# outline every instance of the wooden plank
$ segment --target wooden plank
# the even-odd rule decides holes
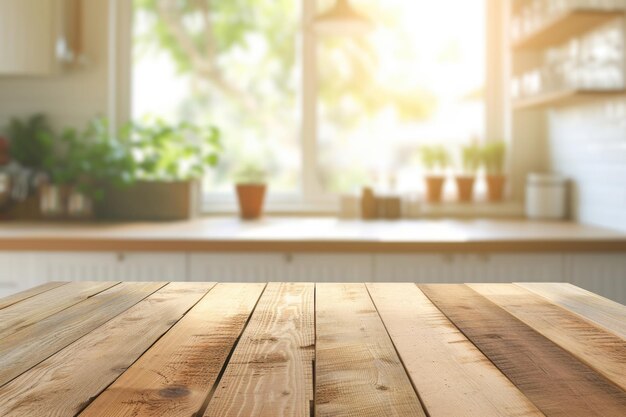
[[[55,288],[32,297],[21,302],[0,310],[0,339],[4,338],[21,330],[43,319],[59,312],[113,286],[118,284],[118,282],[75,282]]]
[[[185,417],[197,415],[214,385],[234,344],[240,335],[263,289],[266,284],[218,284],[180,321],[83,412],[80,416],[117,416],[150,417],[154,416]]]
[[[0,309],[3,309],[7,307],[34,296],[50,290],[57,287],[67,284],[67,282],[49,282],[29,289],[6,297],[0,299]]]
[[[13,334],[0,340],[0,387],[11,380],[57,352],[124,311],[167,284],[165,283],[122,283],[44,319]]]
[[[626,341],[617,336],[598,327],[558,306],[553,304],[541,297],[513,284],[474,284],[470,287],[514,316],[541,334],[563,348],[622,388],[626,391]]]
[[[563,283],[517,283],[515,284],[529,290],[574,313],[604,328],[625,339],[626,339],[626,306],[600,296],[571,284]]]
[[[423,409],[382,322],[371,300],[364,284],[316,284],[316,329],[317,335],[315,379],[315,416],[320,417],[426,416]]]
[[[367,284],[369,292],[414,385],[426,409],[431,416],[453,416],[462,415],[467,417],[514,416],[542,416],[544,415],[440,312],[421,291],[412,283],[400,284]]]
[[[313,399],[313,369],[315,336],[314,319],[314,284],[269,283],[232,357],[205,413],[204,417],[311,417],[310,412]]]
[[[3,417],[22,416],[38,416],[73,417],[88,405],[90,401],[100,393],[118,377],[162,335],[167,331],[196,303],[200,300],[214,284],[188,283],[170,283],[149,297],[13,380],[0,388],[0,413]]]
[[[513,42],[512,47],[516,50],[537,48],[542,49],[564,44],[573,38],[580,37],[589,31],[597,27],[624,16],[624,10],[612,9],[607,10],[595,8],[571,8],[549,18],[537,29],[526,35],[522,38]]]
[[[626,393],[566,351],[467,286],[441,284],[443,285],[419,285],[421,289],[440,310],[548,417],[556,416],[581,417],[601,416],[606,417],[623,417],[626,406]]]

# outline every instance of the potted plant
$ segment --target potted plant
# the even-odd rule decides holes
[[[118,186],[126,180],[118,178],[117,184],[111,182],[105,190],[106,194],[102,204],[98,208],[99,215],[103,217],[133,220],[179,220],[193,217],[199,212],[200,202],[200,180],[208,168],[216,165],[221,149],[219,129],[212,127],[203,127],[187,123],[171,124],[159,119],[147,119],[141,122],[129,123],[119,131],[115,142],[120,145],[120,153],[130,155],[132,162],[132,168],[129,173],[130,186],[123,187]]]
[[[473,144],[461,147],[462,173],[456,175],[455,178],[458,194],[458,198],[460,202],[471,202],[473,199],[473,194],[476,175],[481,165],[481,148],[475,144]]]
[[[50,191],[55,195],[57,190],[49,189],[44,185],[39,186],[41,174],[45,169],[46,160],[51,156],[54,146],[52,129],[46,116],[42,114],[38,114],[25,118],[12,118],[6,130],[6,134],[10,148],[10,152],[6,152],[11,160],[7,170],[12,178],[13,189],[11,196],[15,203],[14,209],[16,217],[38,217],[40,212],[41,196]]]
[[[55,137],[54,141],[56,146],[53,153],[46,161],[46,170],[48,174],[50,187],[55,189],[61,200],[61,213],[72,218],[89,218],[93,216],[94,203],[103,200],[105,193],[105,187],[109,184],[114,183],[118,185],[131,183],[131,172],[134,166],[131,156],[117,141],[102,132],[109,130],[103,120],[98,119],[91,122],[85,130],[80,132],[75,129],[65,129],[62,134]]]
[[[422,164],[427,171],[425,178],[427,191],[427,201],[432,203],[441,202],[442,200],[443,188],[445,181],[445,169],[449,166],[450,159],[448,151],[442,146],[438,145],[426,146],[422,147],[420,152]]]
[[[502,201],[504,197],[504,192],[506,180],[504,173],[504,165],[506,153],[506,144],[502,141],[495,141],[486,144],[482,150],[482,155],[483,165],[485,165],[488,196],[489,201],[494,202]]]
[[[238,171],[236,175],[236,188],[241,218],[247,220],[252,220],[260,218],[262,214],[264,201],[267,187],[266,182],[266,171],[253,164],[248,164]]]

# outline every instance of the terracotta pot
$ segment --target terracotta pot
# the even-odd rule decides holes
[[[475,180],[475,176],[469,175],[460,175],[455,178],[458,194],[458,200],[461,202],[473,202],[473,196]]]
[[[492,202],[498,202],[504,200],[504,193],[506,181],[506,177],[503,175],[487,175],[486,179],[487,181],[488,200]]]
[[[264,184],[237,184],[236,186],[241,218],[247,220],[252,220],[260,218],[262,214],[265,195],[267,186]]]
[[[442,201],[443,188],[445,181],[445,176],[440,176],[433,175],[429,176],[426,176],[425,180],[426,180],[427,193],[426,196],[428,202],[433,203],[437,203]]]

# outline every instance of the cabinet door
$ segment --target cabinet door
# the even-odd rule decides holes
[[[622,253],[615,254],[570,254],[566,255],[564,260],[566,281],[585,289],[626,305],[626,256]]]
[[[517,253],[513,254],[491,254],[469,255],[466,264],[465,268],[468,278],[465,282],[508,283],[513,282],[559,282],[563,281],[563,257],[559,254],[530,254]],[[463,269],[458,273],[463,274]]]
[[[212,254],[194,253],[189,255],[189,265],[190,281],[197,281],[238,282],[260,282],[283,281],[287,279],[288,275],[287,263],[283,254],[269,254],[228,253]]]
[[[456,282],[455,267],[455,263],[459,261],[459,256],[455,255],[423,254],[384,254],[384,255],[374,255],[374,280],[378,282],[407,282],[430,283],[441,283]]]
[[[293,282],[361,282],[370,281],[372,277],[372,258],[368,255],[347,255],[271,253],[263,254],[231,253],[227,254],[190,254],[190,275],[192,281],[245,282],[270,282],[274,281]]]
[[[33,273],[33,254],[29,253],[24,253],[2,252],[0,255],[0,298],[22,291],[39,284],[34,280]]]
[[[490,282],[506,282],[527,281],[531,282],[552,281],[562,281],[562,256],[557,254],[421,254],[417,255],[375,255],[375,280],[383,282],[451,283]]]
[[[373,257],[370,255],[353,255],[347,254],[343,255],[321,254],[287,254],[285,257],[289,271],[287,280],[294,282],[368,282],[373,280]]]
[[[146,253],[131,252],[116,254],[119,267],[120,279],[124,281],[187,281],[187,255],[184,253]]]
[[[186,254],[136,253],[132,252],[126,253],[102,252],[65,252],[61,253],[44,253],[39,260],[40,268],[46,281],[186,281]]]
[[[58,253],[43,253],[38,260],[40,272],[44,281],[114,281],[121,280],[120,275],[120,267],[116,253],[100,252],[60,252]]]
[[[0,5],[0,74],[17,75],[37,75],[52,74],[59,69],[56,53],[57,41],[62,42],[58,28],[60,23],[57,14],[63,5],[60,0],[1,0]]]

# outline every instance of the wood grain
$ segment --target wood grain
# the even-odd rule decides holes
[[[626,409],[626,393],[566,351],[467,286],[451,285],[423,285],[419,286],[435,305],[547,416],[580,417],[600,416],[605,417],[623,417]]]
[[[0,309],[3,309],[7,307],[34,296],[50,290],[57,287],[67,284],[66,282],[49,282],[6,297],[0,299]]]
[[[510,284],[471,284],[471,288],[498,305],[523,322],[573,355],[622,388],[626,391],[626,341],[615,335],[600,328],[533,293],[520,287]]]
[[[543,415],[477,348],[446,318],[414,284],[410,283],[402,284],[367,284],[369,292],[415,387],[430,416],[484,417],[509,416],[530,416],[537,417]]]
[[[85,407],[152,345],[155,341],[175,324],[214,284],[190,283],[171,283],[131,308],[49,358],[0,388],[0,413],[3,417],[24,416],[36,416],[73,417]]]
[[[205,217],[194,221],[150,223],[96,223],[88,224],[46,223],[5,223],[0,230],[0,251],[72,251],[213,252],[222,253],[226,252],[393,253],[456,253],[469,251],[494,253],[511,252],[603,252],[626,253],[626,234],[570,222],[544,222],[517,220],[402,220],[388,224],[382,229],[379,224],[357,221],[338,221],[332,217],[324,218],[265,217],[262,222],[242,222],[232,217]]]
[[[605,298],[576,286],[570,284],[556,283],[516,283],[516,285],[523,287],[580,316],[610,331],[626,340],[626,306]]]
[[[0,340],[0,387],[4,384],[57,352],[124,311],[167,284],[165,283],[122,283],[111,288],[29,326]]]
[[[15,333],[41,320],[80,302],[115,285],[119,284],[119,282],[75,282],[55,288],[32,297],[4,309],[0,310],[0,339]]]
[[[371,300],[364,284],[316,284],[316,330],[317,334],[316,355],[316,367],[315,416],[322,417],[426,416],[418,398],[380,318]]]
[[[154,416],[183,417],[194,416],[199,412],[216,381],[230,353],[266,284],[218,284],[165,335],[82,413],[80,417],[113,416],[150,417]]]
[[[313,369],[315,336],[314,321],[314,284],[300,283],[296,284],[282,283],[269,283],[233,355],[205,413],[205,417],[310,417],[311,404],[313,400]]]

